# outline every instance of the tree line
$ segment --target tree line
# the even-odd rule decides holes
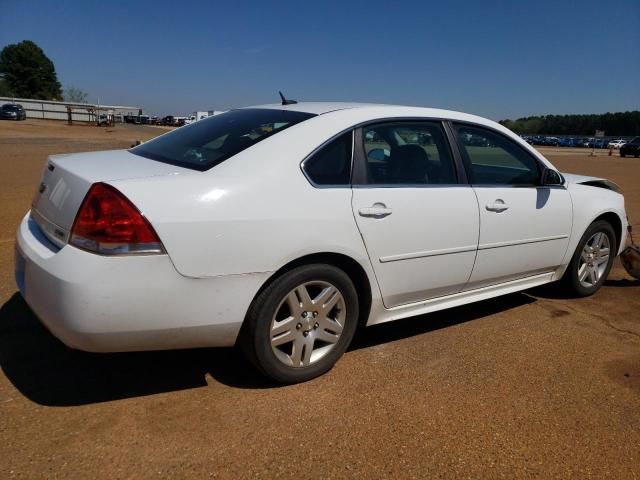
[[[598,114],[550,115],[525,117],[516,120],[502,119],[499,123],[518,134],[527,134],[534,135],[541,134],[593,136],[596,130],[604,130],[606,136],[635,136],[640,135],[640,110],[622,112]]]

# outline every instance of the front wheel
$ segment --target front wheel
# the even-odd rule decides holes
[[[609,273],[617,250],[615,233],[612,227],[608,222],[600,220],[591,224],[582,237],[564,276],[563,280],[570,292],[577,296],[583,297],[592,295],[601,287]]]
[[[313,264],[295,268],[272,281],[255,299],[247,314],[239,342],[246,356],[267,376],[281,383],[294,383],[309,380],[330,370],[348,347],[355,333],[359,314],[357,293],[351,280],[345,272],[331,265]]]

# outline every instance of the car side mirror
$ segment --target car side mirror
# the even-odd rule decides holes
[[[542,186],[559,186],[564,185],[565,181],[561,174],[554,170],[553,169],[545,168],[542,174],[541,182]]]

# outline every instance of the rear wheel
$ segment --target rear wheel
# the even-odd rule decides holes
[[[572,294],[582,297],[592,295],[601,287],[609,273],[617,250],[615,233],[612,227],[608,222],[600,220],[591,224],[582,237],[563,278],[565,284]]]
[[[345,272],[331,265],[315,264],[299,267],[287,272],[273,281],[257,296],[247,314],[240,339],[240,345],[247,357],[265,374],[278,382],[293,383],[309,380],[330,370],[348,347],[356,330],[358,317],[358,299],[354,285]]]

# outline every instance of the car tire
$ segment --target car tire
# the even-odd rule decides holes
[[[616,235],[610,223],[602,219],[591,224],[581,238],[562,280],[566,289],[572,296],[583,297],[593,295],[604,283],[610,271],[617,252]],[[608,252],[605,257],[605,248]]]
[[[622,152],[620,152],[620,157],[625,158],[626,156],[627,155]]]
[[[343,270],[328,264],[310,264],[295,268],[274,279],[257,295],[247,313],[239,338],[239,346],[250,361],[268,377],[278,382],[287,384],[307,381],[321,375],[330,370],[347,349],[356,331],[359,315],[358,295],[352,281]]]

